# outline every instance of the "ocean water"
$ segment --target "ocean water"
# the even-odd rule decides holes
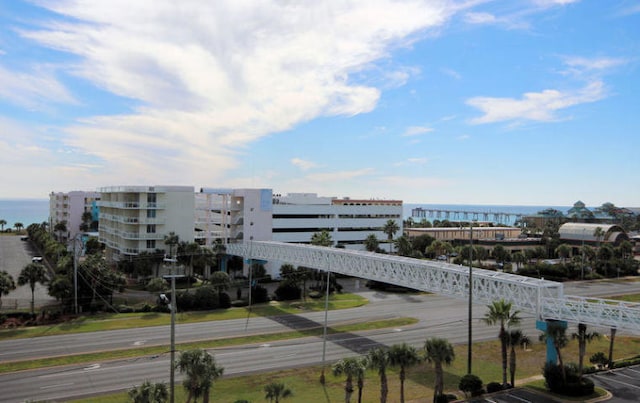
[[[0,219],[4,219],[7,223],[5,229],[14,227],[15,223],[22,223],[25,228],[34,223],[40,223],[48,221],[49,213],[49,199],[43,199],[7,200],[0,199]]]

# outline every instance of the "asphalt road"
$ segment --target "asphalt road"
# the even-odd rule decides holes
[[[634,367],[623,368],[591,375],[589,377],[596,385],[608,390],[612,393],[612,398],[606,402],[615,403],[633,403],[638,402],[640,394],[640,366],[632,366]]]
[[[364,307],[329,312],[329,327],[355,320],[372,320],[396,317],[414,317],[420,320],[418,324],[397,329],[382,329],[368,332],[344,333],[330,336],[326,351],[326,361],[330,363],[345,356],[364,352],[379,344],[388,345],[405,342],[420,348],[429,337],[445,337],[453,343],[467,343],[467,302],[436,295],[389,294],[366,290],[361,293],[371,301]],[[169,352],[159,356],[21,372],[0,375],[0,402],[22,402],[29,399],[40,400],[60,400],[90,394],[126,389],[147,379],[153,381],[167,381],[169,377]],[[156,327],[4,341],[0,342],[0,363],[18,359],[23,359],[156,344],[169,346],[169,326]],[[260,345],[250,345],[212,350],[217,360],[225,369],[225,375],[247,373],[322,363],[323,340],[319,336]],[[176,331],[176,343],[257,333],[275,332],[288,329],[322,325],[324,318],[323,311],[305,314],[266,318],[180,325]],[[565,285],[565,295],[601,296],[640,292],[640,282],[592,282]],[[475,341],[495,339],[497,331],[495,327],[488,327],[481,322],[486,306],[474,306],[473,336]],[[534,317],[524,315],[523,331],[531,336],[536,334]],[[599,329],[605,334],[609,329]]]

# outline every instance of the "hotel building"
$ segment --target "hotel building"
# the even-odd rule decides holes
[[[168,251],[170,249],[164,245],[164,237],[172,232],[176,234],[181,242],[194,242],[194,188],[190,186],[115,186],[100,188],[101,199],[99,203],[100,212],[99,233],[99,240],[105,244],[106,255],[107,261],[120,261],[144,252],[153,252],[159,249]]]
[[[90,229],[93,223],[98,223],[98,208],[97,203],[100,199],[100,193],[96,192],[74,191],[69,192],[51,192],[49,195],[49,230],[55,233],[54,228],[58,223],[66,222],[66,233],[56,234],[60,242],[66,242],[81,233],[88,232],[82,230],[83,223],[87,225]],[[91,221],[84,223],[83,218],[84,213],[91,213]]]

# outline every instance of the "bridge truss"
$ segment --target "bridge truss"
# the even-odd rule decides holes
[[[250,241],[252,242],[226,244],[227,253],[250,259],[270,260],[352,276],[449,296],[460,299],[468,299],[470,268],[444,262],[425,260],[367,252],[307,245],[265,241]],[[517,309],[535,314],[539,320],[552,319],[597,326],[610,327],[640,335],[640,304],[631,304],[620,301],[564,296],[562,283],[481,269],[473,268],[471,274],[473,303],[487,304],[500,299],[510,302]]]

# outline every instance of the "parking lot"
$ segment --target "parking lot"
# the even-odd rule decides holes
[[[9,235],[0,236],[0,270],[6,270],[13,278],[16,283],[20,272],[25,266],[32,262],[34,254],[30,249],[29,242],[22,240],[19,236]],[[26,309],[30,307],[31,295],[31,290],[28,284],[18,287],[7,295],[2,297],[2,310]],[[55,300],[47,294],[47,287],[37,282],[35,289],[35,302],[36,306],[43,305]]]
[[[638,402],[640,399],[640,366],[635,366],[623,368],[591,375],[589,377],[596,385],[607,390],[612,393],[612,398],[606,402],[616,403],[631,402]]]
[[[526,402],[535,403],[559,403],[559,401],[531,390],[522,388],[517,388],[486,396],[481,397],[468,401],[475,403],[528,403]]]

